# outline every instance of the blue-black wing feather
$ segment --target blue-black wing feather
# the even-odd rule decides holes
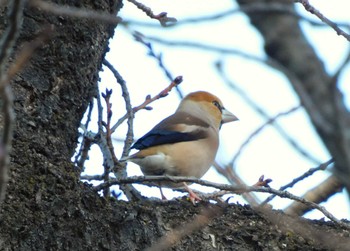
[[[197,140],[207,137],[207,134],[204,129],[210,127],[207,123],[196,117],[194,117],[187,113],[183,112],[178,112],[176,116],[172,115],[162,121],[157,125],[153,129],[138,140],[135,143],[131,148],[134,148],[140,150],[150,147],[155,146],[166,144],[171,144],[181,142]],[[176,131],[176,125],[180,124],[191,126],[196,126],[200,129],[189,132],[184,132]]]
[[[160,145],[167,144],[171,144],[181,142],[197,140],[204,137],[200,132],[196,133],[192,133],[182,132],[173,131],[161,130],[153,129],[135,142],[135,144],[130,148],[134,148],[140,150],[150,147]]]

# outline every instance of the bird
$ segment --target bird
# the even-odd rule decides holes
[[[131,149],[137,149],[137,152],[123,159],[123,161],[129,161],[139,165],[144,175],[155,175],[182,176],[200,178],[204,175],[213,164],[219,145],[219,131],[224,123],[232,122],[239,119],[224,107],[222,102],[217,96],[205,91],[196,91],[189,94],[183,98],[175,112],[175,113],[164,119],[156,125],[147,133],[136,141],[131,147]],[[159,183],[159,187],[162,199],[166,199],[162,191],[162,187],[178,188],[183,187],[188,191],[191,202],[194,204],[202,199],[191,190],[186,182],[176,183],[169,181],[163,181]]]

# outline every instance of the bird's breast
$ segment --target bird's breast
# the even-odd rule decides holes
[[[212,139],[209,138],[196,141],[183,142],[152,147],[139,152],[139,155],[145,156],[136,160],[131,160],[135,163],[138,164],[145,175],[163,175],[196,177],[200,178],[205,174],[212,164],[213,164],[218,147],[218,139]]]

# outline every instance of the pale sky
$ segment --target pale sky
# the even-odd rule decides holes
[[[225,72],[232,82],[239,86],[252,99],[272,117],[297,105],[299,101],[283,75],[255,60],[243,58],[238,55],[209,52],[195,48],[173,47],[151,42],[155,51],[162,54],[164,63],[173,76],[182,75],[184,80],[180,87],[184,94],[199,90],[205,90],[213,93],[221,98],[226,108],[235,114],[240,120],[234,123],[224,125],[221,131],[221,145],[216,159],[223,166],[230,161],[246,138],[255,130],[263,124],[265,120],[246,104],[239,95],[225,85],[224,81],[213,65],[219,60],[223,63]],[[145,46],[133,40],[131,32],[136,30],[148,36],[153,36],[172,41],[190,41],[238,50],[262,59],[265,57],[261,37],[251,25],[245,14],[238,13],[209,23],[190,25],[181,25],[177,28],[154,28],[130,25],[128,29],[118,27],[110,44],[110,52],[106,56],[127,82],[133,106],[140,104],[148,94],[155,95],[170,83],[157,64],[156,60],[148,56]],[[315,165],[290,147],[270,125],[252,141],[244,150],[236,163],[237,172],[247,184],[254,184],[262,174],[274,180],[270,186],[277,189],[302,174]],[[141,2],[152,8],[154,13],[167,12],[169,17],[176,17],[179,21],[191,17],[198,17],[237,8],[235,1],[224,0],[215,2],[208,0],[195,1],[181,0],[142,0]],[[327,69],[331,75],[342,63],[348,52],[348,42],[326,26],[316,27],[302,21],[302,27],[310,41],[324,62]],[[331,158],[311,126],[309,121],[302,109],[287,116],[283,117],[277,121],[299,144],[322,163]],[[169,96],[152,104],[153,111],[141,111],[136,114],[134,131],[136,139],[147,132],[162,119],[172,114],[179,103],[178,95],[174,90]],[[331,20],[341,22],[349,22],[348,5],[347,0],[329,1],[316,0],[310,2]],[[106,68],[101,75],[101,90],[113,87],[113,118],[115,122],[125,113],[120,88]],[[350,211],[347,197],[344,191],[330,199],[324,206],[338,218],[350,218]],[[130,3],[124,0],[124,6],[119,15],[124,19],[141,21],[157,24],[156,20],[152,20]],[[319,173],[299,183],[295,188],[287,190],[297,195],[301,195],[327,177],[328,172]],[[102,157],[93,153],[87,166],[86,174],[102,173]],[[345,96],[349,94],[350,69],[348,65],[341,77],[340,84]],[[227,182],[217,174],[212,168],[202,179],[217,182]],[[284,208],[291,200],[276,199],[271,203],[275,209]],[[159,197],[158,188],[141,188],[144,193]],[[142,174],[136,165],[129,164],[129,175]],[[115,137],[123,138],[125,134],[125,125],[117,130]],[[309,18],[317,20],[299,5],[300,14]],[[122,145],[115,144],[117,156],[121,155]],[[312,212],[308,217],[321,218],[323,214]],[[171,190],[166,189],[167,198],[172,196]],[[269,195],[257,194],[262,200]],[[197,190],[206,191],[206,188],[196,186]],[[238,196],[233,199],[244,203]],[[93,152],[98,152],[97,146]],[[92,129],[97,130],[95,125]]]

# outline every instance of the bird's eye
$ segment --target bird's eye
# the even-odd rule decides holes
[[[214,101],[212,102],[220,111],[221,113],[223,108],[221,105],[220,105],[218,101]]]

